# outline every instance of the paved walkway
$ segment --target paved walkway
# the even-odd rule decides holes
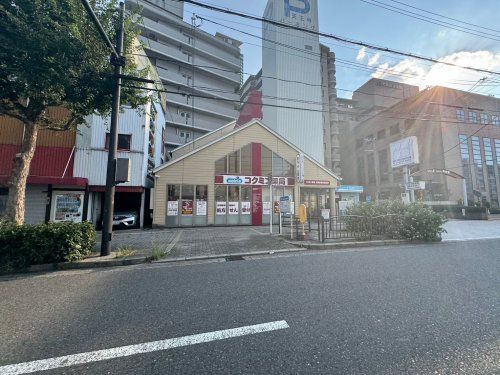
[[[112,251],[118,251],[126,248],[134,250],[133,256],[151,256],[153,246],[159,246],[167,250],[167,257],[187,257],[261,251],[286,249],[294,247],[277,236],[269,236],[269,226],[260,227],[214,227],[159,229],[120,231],[114,232],[111,247]],[[100,246],[100,233],[98,233],[98,241],[94,250],[98,253]],[[278,232],[277,226],[274,233]]]
[[[500,220],[451,220],[446,223],[444,227],[447,231],[447,233],[443,233],[443,241],[454,240],[468,240],[479,239],[500,238]]]

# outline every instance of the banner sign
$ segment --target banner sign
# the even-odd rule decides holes
[[[269,177],[265,176],[256,176],[234,175],[216,175],[215,178],[215,184],[226,185],[243,185],[260,186],[264,186],[269,185]],[[294,178],[284,177],[272,177],[272,185],[279,186],[294,186],[295,182]]]
[[[296,178],[298,182],[303,182],[304,180],[304,155],[305,154],[301,153],[296,156]]]

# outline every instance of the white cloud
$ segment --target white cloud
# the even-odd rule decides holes
[[[451,87],[459,89],[466,89],[474,84],[472,82],[489,75],[486,73],[482,73],[438,63],[428,63],[414,59],[406,59],[394,65],[391,65],[387,63],[379,64],[376,71],[371,75],[374,77],[395,80],[401,82],[420,86],[421,88],[437,85]],[[500,53],[495,53],[488,51],[477,51],[473,52],[465,51],[460,51],[440,58],[439,61],[452,63],[457,65],[473,67],[488,70],[500,71]]]
[[[366,56],[366,48],[364,47],[362,47],[359,51],[356,58],[357,61],[362,61]]]
[[[377,53],[370,58],[369,59],[367,64],[369,65],[367,66],[372,66],[378,63],[380,56],[380,55],[381,54]]]

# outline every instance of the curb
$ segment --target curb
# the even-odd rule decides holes
[[[64,262],[60,263],[33,265],[26,269],[13,272],[0,273],[0,276],[17,274],[43,272],[62,270],[87,269],[113,267],[135,265],[147,263],[176,263],[190,261],[211,260],[232,257],[254,256],[280,254],[301,252],[309,250],[341,250],[351,248],[373,247],[404,244],[418,244],[423,242],[400,240],[384,240],[343,242],[335,243],[294,243],[286,240],[284,241],[294,246],[293,248],[250,252],[232,253],[228,253],[212,255],[204,255],[187,257],[165,258],[155,261],[150,257],[141,257],[118,259],[114,259],[106,261],[91,261],[71,263]]]
[[[403,240],[384,240],[362,241],[339,242],[337,243],[314,243],[308,242],[300,243],[288,241],[285,240],[286,242],[296,246],[301,246],[302,248],[314,250],[333,250],[340,249],[338,250],[349,248],[367,247],[386,246],[390,245],[409,244],[417,244],[422,242]]]
[[[4,272],[0,273],[0,276],[28,273],[32,273],[54,271],[63,270],[86,269],[100,268],[135,265],[151,262],[151,257],[137,257],[133,258],[115,259],[107,261],[97,261],[77,262],[73,263],[67,262],[33,265],[25,269],[13,271],[14,272]]]

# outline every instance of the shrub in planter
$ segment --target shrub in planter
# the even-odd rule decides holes
[[[26,267],[33,264],[75,261],[80,260],[91,253],[95,243],[96,234],[92,223],[87,222],[79,223],[53,223],[33,225],[18,225],[7,222],[0,222],[0,269],[6,270]]]
[[[389,238],[431,241],[439,240],[442,233],[444,232],[443,225],[447,220],[444,216],[435,212],[431,209],[419,204],[406,205],[398,201],[391,202],[379,205],[371,204],[362,204],[351,207],[348,211],[348,216],[346,220],[348,230],[355,233],[356,238],[361,239],[365,239],[370,238],[375,235],[384,235]],[[368,226],[367,221],[371,223]]]

